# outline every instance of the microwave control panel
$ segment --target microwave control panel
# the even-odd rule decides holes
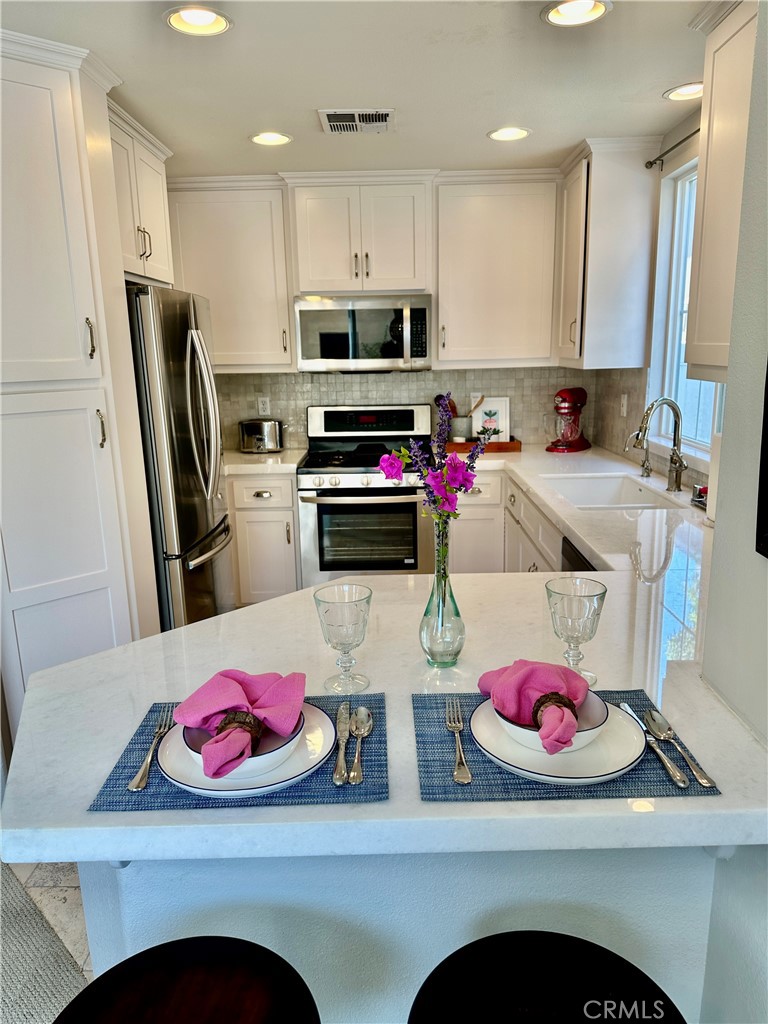
[[[422,308],[412,308],[411,313],[411,322],[410,326],[411,330],[411,358],[427,358],[427,321],[426,310]]]

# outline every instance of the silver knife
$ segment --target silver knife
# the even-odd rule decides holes
[[[345,759],[345,748],[349,735],[350,703],[346,700],[338,707],[336,723],[338,746],[338,751],[336,763],[333,774],[333,781],[335,785],[339,786],[347,782],[348,776]]]
[[[681,788],[687,788],[690,784],[688,777],[662,752],[656,740],[650,733],[645,724],[626,702],[621,702],[619,707],[627,713],[638,723],[645,733],[647,743],[658,757],[662,763],[671,779]]]

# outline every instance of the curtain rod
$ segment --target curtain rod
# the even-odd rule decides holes
[[[677,142],[653,160],[646,161],[645,166],[648,169],[652,168],[656,163],[661,163],[663,169],[663,158],[684,143],[700,132],[700,128],[698,128]]]

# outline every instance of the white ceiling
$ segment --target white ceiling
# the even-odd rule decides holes
[[[3,0],[0,21],[4,28],[92,50],[123,82],[110,96],[174,152],[167,165],[169,176],[265,174],[280,171],[331,170],[552,168],[559,166],[583,138],[663,134],[697,109],[696,103],[672,103],[661,98],[667,88],[701,78],[705,36],[688,25],[704,6],[700,0],[615,0],[612,13],[590,26],[571,29],[547,27],[538,16],[545,0],[490,2],[427,0],[220,0],[211,3],[234,18],[234,27],[222,36],[204,39],[183,36],[166,27],[162,12],[178,2]],[[396,133],[332,136],[322,133],[317,108],[396,107]],[[500,144],[487,139],[486,132],[511,123],[532,129],[532,136],[521,142]],[[295,137],[290,146],[269,148],[252,145],[248,136],[260,130],[280,130]]]

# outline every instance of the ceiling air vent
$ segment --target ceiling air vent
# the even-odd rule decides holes
[[[318,110],[324,133],[331,134],[382,133],[394,130],[394,108],[388,109],[340,110]]]

